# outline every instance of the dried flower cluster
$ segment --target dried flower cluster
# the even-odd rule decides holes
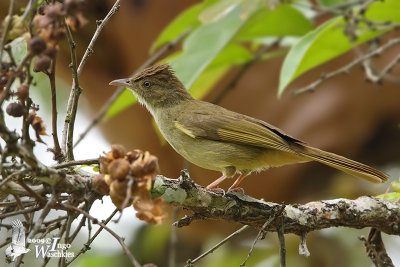
[[[122,209],[131,205],[137,212],[136,216],[140,219],[149,223],[162,223],[166,217],[164,210],[164,201],[160,198],[152,200],[150,196],[150,191],[156,175],[159,170],[157,157],[153,156],[148,151],[144,152],[140,150],[135,150],[127,152],[123,146],[119,145],[112,145],[112,150],[100,158],[100,174],[95,177],[93,181],[93,187],[96,192],[103,195],[110,195],[112,201],[117,208]]]

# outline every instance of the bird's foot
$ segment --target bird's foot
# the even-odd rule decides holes
[[[233,188],[229,188],[227,192],[229,193],[232,192],[238,192],[244,194],[245,194],[245,192],[243,188],[241,187],[235,187]]]
[[[226,193],[224,189],[218,187],[214,187],[212,188],[206,187],[206,189],[215,193],[223,194],[225,196]]]

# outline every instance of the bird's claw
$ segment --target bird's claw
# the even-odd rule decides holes
[[[226,193],[224,189],[217,187],[213,188],[209,188],[207,187],[206,189],[215,193],[223,194],[224,197]]]
[[[244,194],[245,194],[245,192],[243,188],[241,187],[236,187],[234,188],[229,188],[227,192],[227,193],[234,192],[238,192]]]

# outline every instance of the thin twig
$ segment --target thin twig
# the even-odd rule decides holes
[[[62,239],[66,231],[67,224],[70,217],[69,210],[67,210],[67,213],[68,217],[66,221],[62,224],[62,228],[61,226],[58,233],[56,236],[60,238],[60,240]],[[61,259],[64,257],[60,257],[58,262],[58,266],[62,266],[62,264],[65,264],[65,260]],[[57,206],[61,206],[62,205],[57,205],[57,202],[56,204]]]
[[[368,256],[372,261],[376,267],[394,267],[394,265],[391,259],[387,253],[381,236],[381,232],[375,228],[371,228],[369,235],[367,239],[363,236],[359,237],[360,240],[364,242]]]
[[[119,85],[114,93],[106,102],[102,107],[96,116],[84,131],[80,135],[76,142],[75,141],[74,148],[84,139],[91,129],[95,126],[102,120],[106,113],[109,108],[115,101],[124,90],[125,88]],[[156,62],[163,56],[181,42],[183,38],[187,36],[191,29],[190,28],[184,32],[174,40],[166,44],[154,54],[136,70],[131,76],[154,64]]]
[[[28,236],[28,238],[33,238],[40,228],[41,227],[44,220],[50,211],[56,201],[57,197],[58,196],[54,193],[53,193],[50,198],[47,202],[43,209],[41,214],[39,218],[35,221],[35,223]]]
[[[246,225],[242,227],[218,243],[213,247],[199,256],[193,260],[189,259],[186,264],[185,267],[187,267],[191,266],[195,263],[209,254],[212,253],[218,248],[224,244],[229,240],[235,236],[239,234],[245,230],[249,228],[249,227],[250,226]]]
[[[280,210],[275,214],[268,219],[261,228],[258,233],[255,239],[247,256],[243,263],[239,266],[244,267],[247,261],[251,255],[254,249],[255,245],[259,239],[263,236],[264,239],[265,237],[265,228],[271,224],[275,219],[281,215],[285,208],[286,207],[285,204],[282,204],[282,206]]]
[[[77,207],[67,204],[62,204],[61,205],[70,210],[78,211],[79,212],[91,220],[92,220],[93,223],[98,224],[112,235],[120,244],[124,252],[128,257],[133,265],[136,267],[141,266],[137,260],[134,257],[127,246],[126,245],[123,240],[119,235],[109,228],[103,223],[98,220],[85,211]]]
[[[9,181],[15,177],[18,177],[30,171],[30,169],[22,169],[24,170],[17,171],[9,175],[4,179],[0,180],[1,181],[0,184],[0,188],[4,185]]]
[[[29,60],[32,58],[32,54],[31,53],[27,53],[20,63],[15,71],[13,71],[8,79],[7,83],[0,96],[0,106],[2,105],[4,101],[8,96],[11,86],[14,81],[16,76],[22,69],[28,61]]]
[[[52,58],[51,68],[50,72],[46,73],[49,79],[50,83],[51,92],[52,112],[52,134],[54,146],[54,154],[55,158],[58,162],[62,161],[64,157],[61,152],[61,149],[58,138],[57,123],[57,111],[56,90],[55,75],[56,61],[56,57]]]
[[[73,135],[76,116],[79,98],[82,91],[79,85],[79,77],[86,62],[88,58],[93,52],[93,48],[96,41],[101,31],[109,20],[119,9],[119,4],[120,0],[117,0],[114,5],[104,19],[98,26],[80,63],[78,67],[77,62],[76,53],[75,49],[76,45],[73,40],[71,32],[68,26],[64,23],[66,30],[67,34],[67,38],[70,44],[71,56],[72,61],[71,66],[73,73],[73,82],[71,91],[68,102],[66,116],[63,133],[63,149],[67,156],[67,160],[74,160],[73,151]]]
[[[78,77],[79,77],[86,62],[89,56],[94,53],[94,46],[96,41],[105,25],[106,25],[112,16],[119,10],[120,6],[120,0],[117,0],[104,19],[99,21],[96,21],[97,25],[97,28],[86,50],[84,55],[81,60],[81,61],[77,70]]]
[[[0,60],[2,59],[3,51],[6,40],[8,33],[11,28],[12,24],[14,11],[15,7],[15,0],[11,0],[8,12],[8,20],[5,26],[1,37],[0,44]]]
[[[99,162],[98,158],[94,159],[90,159],[82,160],[70,161],[62,163],[52,166],[52,168],[57,169],[59,169],[73,166],[82,165],[86,165],[99,164]]]
[[[306,92],[312,92],[323,82],[338,75],[347,73],[351,70],[350,69],[359,64],[365,60],[375,56],[379,55],[386,50],[391,47],[395,45],[400,43],[400,38],[395,38],[390,40],[386,43],[377,49],[366,54],[361,57],[357,58],[348,64],[332,72],[322,75],[321,78],[306,86],[302,88],[298,89],[293,92],[293,95],[296,96],[302,94]]]
[[[65,154],[68,161],[74,160],[73,149],[73,133],[75,121],[78,102],[79,96],[82,90],[79,85],[79,79],[77,71],[77,67],[76,44],[73,39],[71,31],[69,26],[64,21],[64,27],[66,30],[66,35],[70,48],[71,62],[70,66],[72,71],[72,86],[70,96],[68,100],[67,108],[64,127],[63,131],[62,142],[62,146],[63,154]]]
[[[26,7],[25,8],[23,15],[21,17],[21,21],[25,21],[29,16],[29,14],[33,12],[33,10],[35,7],[34,2],[36,2],[36,0],[29,0],[29,1]]]
[[[18,182],[18,184],[22,186],[27,192],[28,193],[38,201],[40,205],[44,206],[46,203],[45,199],[33,190],[27,185],[26,184],[22,179],[19,179]]]
[[[47,226],[46,227],[52,224],[56,224],[62,221],[67,219],[69,217],[67,216],[61,216],[55,219],[44,222],[43,221],[43,225]]]
[[[17,204],[17,202],[13,201],[9,201],[11,202],[0,202],[0,207],[7,207],[16,206]],[[23,205],[25,209],[26,206],[31,206],[36,204],[36,201],[26,200],[20,200],[22,205]]]
[[[249,69],[252,65],[260,60],[264,54],[268,52],[272,49],[278,46],[281,40],[280,38],[279,38],[275,40],[275,41],[268,45],[261,48],[251,60],[245,63],[231,81],[219,94],[212,103],[217,104],[225,97],[225,95],[235,87],[240,79]]]
[[[277,231],[280,247],[280,266],[282,267],[286,267],[286,250],[284,232],[284,221],[282,217],[280,220],[280,223],[277,230]]]
[[[7,237],[5,241],[4,242],[0,244],[0,248],[1,248],[9,244],[10,242],[11,244],[11,239],[12,241],[11,237]]]
[[[24,207],[18,195],[14,194],[12,194],[14,198],[16,201],[17,205],[20,210],[23,210],[24,208]],[[31,221],[30,220],[29,216],[27,215],[29,214],[23,214],[24,217],[26,221],[27,222]]]
[[[121,218],[123,214],[123,210],[128,206],[131,201],[132,195],[132,186],[134,185],[135,179],[132,175],[130,172],[129,177],[129,179],[126,190],[126,195],[124,200],[120,208],[120,213],[119,217],[113,222],[118,223]]]
[[[176,255],[178,242],[177,241],[177,228],[172,225],[170,227],[170,234],[168,250],[168,267],[175,267],[176,265]],[[178,207],[174,207],[173,210],[172,221],[176,221],[178,219],[179,209]]]
[[[42,208],[39,206],[34,206],[36,207],[28,208],[23,210],[19,210],[12,212],[1,214],[0,215],[0,219],[3,219],[9,217],[26,213],[29,213],[40,210]]]
[[[328,7],[323,8],[322,10],[318,11],[318,13],[311,18],[314,20],[322,16],[333,13],[343,12],[344,9],[358,5],[359,5],[365,2],[365,0],[355,0],[357,1],[352,1],[340,3],[339,4]],[[315,8],[313,5],[311,8]],[[293,3],[296,4],[296,2]]]
[[[73,241],[79,233],[82,227],[84,226],[85,222],[88,219],[84,216],[83,215],[80,221],[80,222],[77,227],[74,231],[70,236],[68,239],[71,244]]]
[[[66,262],[66,266],[67,266],[73,262],[78,256],[86,252],[90,247],[90,245],[97,237],[104,228],[100,225],[100,227],[93,236],[84,246],[78,253],[76,253],[72,259]],[[115,209],[111,215],[104,221],[103,222],[104,225],[107,225],[110,220],[111,222],[111,220],[119,210],[117,209]],[[88,219],[90,219],[89,217]]]
[[[16,66],[17,65],[14,57],[12,53],[12,49],[10,45],[6,45],[5,44],[4,49],[7,53],[11,62],[13,66]]]
[[[43,262],[41,266],[41,267],[45,267],[47,265],[51,258],[49,257],[44,257]]]
[[[70,243],[71,244],[79,233],[81,229],[84,225],[86,220],[90,220],[86,217],[84,216],[83,215],[79,224],[71,235],[69,235],[68,239],[68,243]],[[88,213],[94,201],[90,201],[92,202],[86,202],[85,205],[85,209]]]
[[[392,70],[394,66],[400,62],[400,55],[397,55],[392,61],[385,66],[379,74],[375,75],[371,73],[368,75],[367,76],[368,80],[375,83],[379,83],[383,81],[381,80]]]

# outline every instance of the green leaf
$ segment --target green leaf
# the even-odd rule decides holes
[[[366,11],[365,13],[365,17],[371,20],[375,21],[379,21],[383,22],[390,21],[394,23],[399,23],[400,21],[400,1],[398,0],[387,0],[383,1],[379,1],[372,3]]]
[[[218,81],[226,74],[230,67],[228,66],[218,66],[220,67],[216,67],[210,68],[204,71],[199,78],[198,78],[189,91],[190,94],[196,99],[202,99],[212,88],[217,81]]]
[[[251,60],[253,56],[247,49],[242,46],[234,44],[230,44],[224,48],[207,68],[196,80],[188,92],[196,99],[200,99],[204,97],[213,87],[228,71],[232,65],[243,64]]]
[[[199,14],[199,19],[203,24],[207,24],[216,22],[222,19],[231,12],[240,4],[241,4],[242,0],[221,0],[223,1],[219,1],[207,8]]]
[[[393,183],[391,184],[394,191],[400,193],[400,181],[393,181],[395,182],[391,182]]]
[[[397,201],[400,199],[400,193],[398,192],[390,192],[392,193],[387,193],[376,196],[378,198],[384,199],[392,202]]]
[[[220,52],[210,65],[209,68],[215,67],[228,66],[246,63],[247,62],[253,58],[253,55],[244,47],[240,45],[236,44],[229,44]]]
[[[105,116],[106,119],[109,119],[137,102],[137,99],[130,90],[126,89],[125,89],[109,108],[106,113]]]
[[[280,37],[291,36],[301,36],[313,29],[312,23],[299,11],[288,4],[284,4],[273,10],[266,9],[262,9],[255,13],[241,29],[235,38],[235,40],[242,41],[247,41],[268,36],[276,36]]]
[[[12,54],[17,64],[19,64],[26,55],[27,53],[27,44],[26,40],[22,37],[19,37],[15,39],[8,44],[11,48]],[[8,61],[10,60],[8,54],[4,52],[2,56],[2,61]]]
[[[192,6],[185,10],[176,17],[162,32],[158,37],[151,47],[150,52],[152,53],[158,48],[164,44],[171,41],[175,39],[186,30],[191,27],[193,27],[200,24],[198,20],[198,16],[204,9],[213,4],[217,0],[209,0]]]
[[[170,61],[170,63],[174,69],[179,78],[188,90],[191,87],[195,81],[201,74],[230,42],[243,25],[245,24],[246,20],[241,20],[239,16],[239,8],[236,8],[235,10],[221,20],[215,23],[199,26],[185,41],[183,47],[184,53],[179,57]]]
[[[345,20],[341,17],[337,17],[330,20],[304,36],[298,43],[293,46],[286,57],[281,70],[279,87],[277,96],[281,96],[288,84],[303,73],[342,54],[356,46],[391,29],[379,30],[372,30],[359,21],[357,32],[357,40],[352,43],[344,33]],[[385,0],[387,1],[371,4],[365,15],[367,19],[378,21],[385,21],[390,18],[393,22],[400,22],[400,16],[394,14],[399,10],[400,1],[396,0]]]

